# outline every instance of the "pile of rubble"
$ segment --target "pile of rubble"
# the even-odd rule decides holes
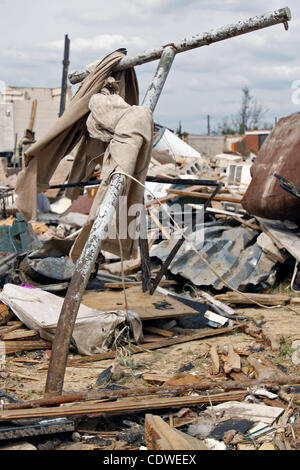
[[[74,239],[85,222],[95,195],[94,187],[87,188],[73,204],[65,198],[63,189],[54,190],[47,212],[40,212],[37,222],[30,224],[13,208],[6,207],[11,217],[1,220],[2,244],[13,242],[14,253],[3,253],[1,265],[0,341],[6,355],[0,374],[3,409],[0,416],[7,424],[0,428],[0,440],[15,449],[21,438],[27,442],[21,446],[37,449],[238,449],[299,449],[299,378],[300,348],[297,279],[293,274],[297,254],[298,232],[295,224],[252,217],[240,205],[247,186],[226,182],[226,174],[207,159],[190,159],[168,156],[173,162],[158,163],[167,153],[154,152],[149,174],[160,178],[186,178],[191,168],[193,179],[203,177],[224,183],[212,198],[213,188],[208,185],[174,185],[151,182],[145,183],[151,192],[146,200],[150,256],[151,282],[178,241],[176,226],[159,208],[158,200],[168,212],[174,203],[202,212],[200,224],[184,225],[190,233],[172,260],[153,295],[142,291],[141,257],[125,262],[107,252],[102,252],[98,265],[87,286],[75,325],[66,372],[64,395],[42,399],[53,340],[64,296],[74,272],[74,265],[68,255]],[[33,422],[21,428],[14,423],[30,418]],[[211,204],[203,214],[203,205],[209,199]],[[67,176],[65,172],[58,182],[63,185]]]
[[[84,80],[67,108],[47,134],[25,152],[23,170],[15,182],[11,179],[1,182],[0,261],[0,435],[1,449],[204,450],[287,450],[300,448],[300,337],[298,264],[300,260],[297,173],[294,161],[299,140],[299,114],[282,119],[268,137],[252,167],[253,155],[220,154],[212,160],[193,151],[186,157],[187,145],[170,132],[162,132],[153,140],[153,113],[176,53],[280,23],[286,24],[291,18],[289,8],[284,9],[200,35],[128,58],[126,50],[120,49],[71,76],[73,83]],[[161,59],[142,106],[138,106],[138,88],[133,66],[156,59]],[[120,237],[125,210],[114,213],[113,209],[121,206],[120,195],[126,195],[126,210],[138,202],[140,210],[125,221],[126,237]],[[118,231],[113,244],[110,230],[114,214]],[[139,237],[128,236],[131,224]],[[168,142],[168,148],[160,148],[163,140]]]

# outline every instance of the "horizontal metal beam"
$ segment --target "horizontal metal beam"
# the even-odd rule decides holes
[[[286,7],[258,16],[252,17],[246,20],[240,21],[209,32],[205,32],[177,42],[152,49],[150,49],[131,57],[125,57],[115,66],[114,71],[119,71],[152,61],[160,59],[165,47],[172,46],[177,54],[189,50],[212,44],[224,40],[281,23],[287,24],[291,19],[291,13],[290,8]],[[79,83],[89,75],[89,71],[75,72],[69,75],[69,79],[72,84]]]

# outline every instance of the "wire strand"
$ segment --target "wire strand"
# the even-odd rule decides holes
[[[115,171],[111,176],[118,174],[122,175],[131,179],[137,183],[141,186],[152,195],[152,196],[158,203],[161,207],[164,212],[168,215],[176,227],[181,233],[186,242],[188,242],[194,251],[205,265],[213,272],[222,283],[232,291],[240,295],[248,300],[252,303],[266,309],[282,308],[282,305],[268,306],[262,304],[252,299],[244,293],[239,291],[233,287],[221,276],[219,274],[213,267],[205,257],[201,255],[201,254],[195,246],[193,242],[186,236],[184,232],[173,218],[165,208],[158,198],[153,194],[153,192],[142,183],[132,176],[124,172],[119,171]],[[288,306],[284,306],[297,314],[299,313],[290,307]]]

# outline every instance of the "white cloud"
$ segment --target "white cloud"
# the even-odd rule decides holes
[[[54,0],[31,0],[27,3],[22,0],[0,0],[1,12],[0,20],[1,36],[0,63],[0,78],[10,85],[59,86],[61,78],[64,36],[67,32],[71,40],[71,62],[70,71],[80,69],[120,47],[127,47],[129,55],[157,46],[178,40],[284,6],[283,0],[253,0],[249,2],[242,0],[131,0],[74,0],[70,1]],[[281,24],[185,53],[177,56],[155,113],[155,119],[171,127],[176,127],[181,118],[186,131],[194,132],[205,131],[205,116],[210,113],[215,124],[224,116],[234,114],[239,104],[242,85],[250,86],[252,94],[262,103],[268,106],[270,119],[297,111],[290,98],[292,81],[300,78],[300,66],[298,48],[300,37],[300,1],[289,0],[293,18],[287,33]],[[155,62],[136,68],[140,84],[141,96],[145,93],[156,67]]]
[[[89,38],[83,38],[79,37],[72,39],[72,53],[92,52],[105,51],[111,51],[121,47],[128,46],[133,46],[141,48],[145,46],[145,41],[141,38],[137,36],[126,38],[122,35],[104,34]],[[64,45],[64,40],[56,40],[43,44],[42,47],[53,51],[57,51],[62,52]]]

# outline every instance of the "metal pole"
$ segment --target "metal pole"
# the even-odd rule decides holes
[[[70,44],[70,40],[66,34],[65,37],[65,43],[64,52],[63,69],[62,80],[61,93],[61,97],[60,106],[59,117],[64,113],[65,109],[66,102],[67,86],[68,72],[70,61],[69,63]]]
[[[73,330],[84,291],[100,251],[101,247],[101,241],[105,239],[107,226],[111,221],[119,201],[119,196],[122,193],[125,186],[125,177],[120,174],[113,176],[90,233],[88,240],[78,261],[63,304],[52,347],[52,353],[47,376],[46,391],[48,396],[62,393],[66,365],[68,352]]]
[[[225,26],[210,32],[206,32],[184,39],[181,41],[167,45],[172,45],[176,52],[179,53],[204,46],[227,39],[261,29],[278,24],[284,23],[286,28],[288,23],[291,19],[291,13],[290,8],[286,7],[258,16],[252,17],[249,19]],[[166,46],[162,46],[157,48],[145,51],[135,56],[129,57],[125,57],[115,66],[114,71],[119,71],[159,59],[161,56]],[[69,79],[72,84],[78,83],[88,76],[89,72],[85,71],[80,71],[69,74]]]
[[[119,201],[119,197],[122,193],[125,187],[126,179],[123,175],[117,174],[112,177],[104,199],[100,207],[95,221],[83,251],[76,265],[74,274],[70,284],[63,304],[52,347],[52,352],[48,372],[45,392],[47,396],[59,395],[62,394],[67,358],[73,330],[83,294],[100,251],[102,242],[106,236],[106,228],[112,219]],[[144,100],[143,105],[149,107],[153,113],[156,105],[173,62],[175,54],[171,47],[167,47],[163,53],[155,75]]]

